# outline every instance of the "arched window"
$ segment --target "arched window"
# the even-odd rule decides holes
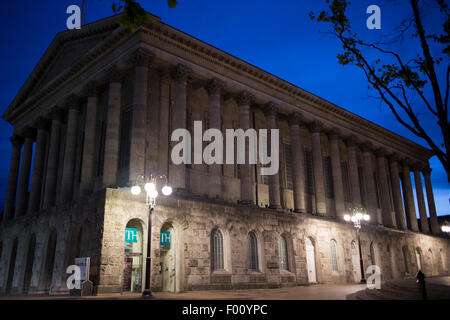
[[[211,237],[211,265],[212,271],[217,270],[223,270],[224,268],[224,261],[223,240],[223,236],[220,230],[215,228],[212,232]]]
[[[375,243],[371,242],[370,247],[371,265],[376,265],[375,253],[374,244]]]
[[[416,261],[418,270],[422,270],[422,259],[421,252],[419,248],[416,248],[415,252],[416,254]]]
[[[256,236],[254,232],[250,232],[248,235],[248,257],[249,269],[253,270],[257,270],[259,269],[258,258],[258,251],[257,240]]]
[[[331,260],[332,270],[333,272],[337,272],[339,271],[338,262],[337,249],[337,245],[335,240],[331,240],[330,243]]]
[[[443,271],[446,271],[447,270],[445,257],[442,247],[440,250],[440,254],[442,266]]]
[[[431,276],[434,272],[434,259],[433,254],[431,249],[429,249],[428,252],[429,259],[430,265],[430,274]]]
[[[284,236],[280,236],[278,240],[279,257],[280,269],[283,270],[289,270],[288,259],[287,243],[285,238]]]
[[[408,263],[409,258],[408,254],[408,250],[406,246],[403,246],[402,250],[403,254],[404,261],[405,273],[409,273],[409,261]]]

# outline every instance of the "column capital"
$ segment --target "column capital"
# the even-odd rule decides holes
[[[391,162],[398,162],[400,160],[400,156],[396,153],[393,153],[388,156],[388,157]]]
[[[59,121],[61,122],[63,120],[64,116],[64,110],[59,107],[54,107],[50,110],[49,114],[49,118],[52,120]]]
[[[250,105],[254,99],[253,95],[246,91],[242,91],[235,97],[236,102],[239,106]]]
[[[36,129],[29,126],[26,126],[22,131],[22,135],[25,139],[29,139],[34,140],[36,139]]]
[[[180,82],[186,82],[190,75],[192,74],[192,70],[188,67],[182,64],[178,64],[174,69],[172,73],[172,76],[175,81]]]
[[[323,123],[321,121],[315,120],[309,124],[309,128],[312,133],[320,133],[323,129]]]
[[[83,90],[85,93],[87,97],[97,97],[99,93],[99,89],[97,85],[94,81],[90,81],[84,88]]]
[[[70,94],[67,98],[65,102],[66,108],[68,110],[77,110],[79,109],[80,99],[79,97],[73,94]]]
[[[349,136],[345,139],[345,144],[346,142],[347,147],[355,147],[357,145],[357,141],[358,141],[356,137],[357,136],[351,135]]]
[[[333,127],[329,132],[329,139],[332,140],[337,140],[341,138],[342,134],[340,129],[336,127]]]
[[[23,144],[24,140],[23,137],[22,137],[18,135],[13,135],[10,137],[10,141],[14,147],[19,147]]]
[[[304,117],[303,117],[302,113],[298,112],[293,112],[289,114],[288,119],[288,123],[290,126],[299,125],[304,121]]]
[[[107,72],[107,78],[110,83],[118,83],[122,81],[125,75],[125,71],[118,68],[118,66],[112,66]]]
[[[364,141],[366,142],[363,142],[360,146],[363,153],[370,152],[371,152],[373,148],[373,144],[369,141]]]
[[[136,67],[147,67],[151,62],[154,59],[155,55],[153,52],[147,49],[143,48],[139,48],[134,52],[132,53],[129,59],[130,62]]]
[[[422,170],[425,166],[423,163],[417,162],[415,164],[414,162],[411,166],[412,171],[416,171],[421,172]]]
[[[266,117],[271,116],[276,116],[278,112],[279,108],[279,106],[273,102],[269,102],[264,105],[263,104],[262,110],[264,114]]]
[[[381,147],[375,150],[376,159],[377,158],[386,157],[387,153],[388,154],[386,149],[382,147]]]
[[[424,177],[429,177],[431,175],[432,169],[428,166],[424,167],[422,170],[422,174],[423,172]]]
[[[211,78],[207,83],[205,87],[209,95],[220,95],[222,91],[225,86],[225,82],[221,80],[216,78]]]
[[[414,163],[409,159],[408,158],[404,158],[400,160],[402,167],[410,169],[409,167]]]
[[[170,68],[163,67],[163,68],[158,69],[158,72],[160,76],[161,80],[166,80],[164,81],[170,80],[172,79],[171,72]]]
[[[43,117],[39,117],[35,122],[35,127],[39,130],[45,130],[45,131],[49,130],[49,123],[48,119]]]

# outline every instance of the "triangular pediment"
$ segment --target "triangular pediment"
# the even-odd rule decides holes
[[[38,92],[76,63],[88,55],[91,50],[102,44],[115,30],[119,28],[118,16],[114,16],[84,26],[79,30],[68,30],[57,34],[36,66],[29,76],[9,107],[4,116],[13,110],[15,106],[20,104]]]
[[[31,92],[31,95],[38,91],[42,87],[67,69],[85,55],[92,48],[99,44],[105,36],[104,32],[99,34],[95,34],[84,39],[67,41],[60,46],[59,50],[55,53],[54,57],[42,75],[41,79],[36,84]]]

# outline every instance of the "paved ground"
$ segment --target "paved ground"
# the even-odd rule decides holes
[[[347,295],[366,289],[366,285],[358,284],[333,285],[317,284],[319,285],[302,286],[273,289],[232,290],[226,291],[192,291],[183,293],[154,292],[154,299],[169,300],[192,300],[219,299],[227,300],[231,299],[236,300],[345,300]],[[111,294],[106,295],[87,297],[51,296],[17,297],[0,297],[0,300],[7,300],[14,299],[25,300],[88,299],[104,299],[108,300],[127,299],[141,299],[141,294]],[[450,276],[440,276],[438,277],[431,277],[427,278],[427,283],[446,286],[450,286]],[[407,284],[412,280],[395,280]]]
[[[356,284],[352,285],[321,285],[300,286],[274,289],[232,290],[234,291],[194,291],[183,293],[177,293],[155,292],[153,296],[157,299],[171,300],[175,299],[180,300],[217,299],[268,300],[345,300],[347,295],[364,289],[365,285]],[[82,299],[134,299],[141,298],[140,294],[114,294],[81,298]],[[34,297],[0,297],[0,300],[7,299],[41,300],[50,299],[73,299],[73,297],[61,296],[36,296]]]

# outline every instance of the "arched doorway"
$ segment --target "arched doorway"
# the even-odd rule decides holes
[[[416,254],[416,261],[418,270],[422,270],[423,272],[422,267],[422,260],[421,253],[419,248],[416,248],[415,252]]]
[[[131,220],[126,224],[125,234],[124,257],[122,288],[123,292],[142,292],[142,278],[143,248],[143,230],[141,222],[138,220]]]
[[[358,283],[361,281],[361,272],[360,263],[359,252],[355,241],[352,241],[351,244],[352,265],[353,267],[353,277],[355,282]]]
[[[50,291],[53,275],[53,271],[55,259],[56,244],[57,240],[57,235],[56,230],[52,229],[48,237],[47,245],[47,249],[44,267],[44,270],[42,284],[42,288],[45,293]]]
[[[160,238],[160,254],[162,289],[164,291],[172,292],[176,292],[176,236],[173,227],[171,223],[166,223],[161,227]]]
[[[13,242],[9,263],[8,275],[7,279],[6,288],[6,292],[7,294],[11,292],[14,275],[15,269],[16,260],[18,243],[18,239],[16,237]]]
[[[35,251],[36,243],[36,237],[34,233],[30,238],[29,241],[27,254],[25,271],[23,293],[27,294],[29,290],[33,271],[33,267]]]
[[[305,241],[306,253],[307,266],[308,278],[308,282],[311,283],[316,283],[317,281],[316,273],[315,258],[315,247],[313,242],[311,238],[307,237]]]

